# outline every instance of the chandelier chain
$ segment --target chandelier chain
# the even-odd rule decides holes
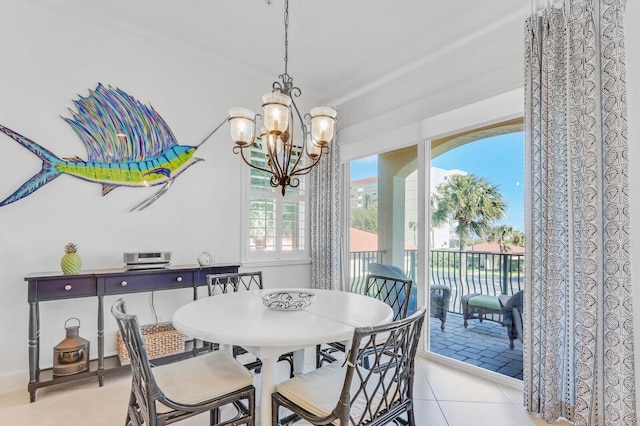
[[[284,75],[288,77],[288,37],[289,15],[289,4],[288,0],[285,0],[284,18],[285,36],[284,40],[285,52],[284,60],[285,66],[285,70]]]

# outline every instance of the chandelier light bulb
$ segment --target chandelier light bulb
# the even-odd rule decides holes
[[[310,110],[311,121],[311,129],[312,145],[315,144],[321,147],[331,142],[334,136],[337,113],[335,109],[328,107],[317,107]]]
[[[253,111],[246,108],[237,107],[229,109],[229,118],[231,138],[239,146],[245,146],[253,143],[255,135],[255,114]]]
[[[269,133],[279,135],[288,129],[290,112],[291,98],[284,94],[277,92],[274,92],[263,95],[263,116],[264,124]]]

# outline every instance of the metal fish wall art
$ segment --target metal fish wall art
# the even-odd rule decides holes
[[[72,118],[63,118],[73,129],[87,149],[88,157],[86,161],[77,156],[73,158],[60,158],[36,142],[0,124],[0,131],[12,138],[42,160],[42,169],[8,197],[0,202],[1,207],[24,198],[62,174],[66,174],[85,180],[101,184],[103,196],[119,186],[140,187],[163,185],[160,190],[135,206],[130,211],[143,210],[153,203],[167,191],[176,177],[201,159],[193,157],[194,153],[214,132],[196,146],[179,145],[167,124],[154,109],[143,104],[120,89],[100,85],[87,96],[73,102],[78,112],[71,110]]]

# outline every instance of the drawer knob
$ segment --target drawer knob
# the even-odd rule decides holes
[[[183,278],[180,276],[179,275],[176,279],[177,282],[182,282]]]
[[[70,291],[72,288],[73,287],[69,284],[66,284],[64,288],[66,291]]]
[[[123,281],[120,283],[122,287],[126,287],[128,285],[127,281]]]

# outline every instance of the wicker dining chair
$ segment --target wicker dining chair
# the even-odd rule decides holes
[[[262,271],[255,272],[243,272],[207,275],[208,295],[213,296],[230,292],[246,291],[253,290],[263,290]],[[289,364],[290,370],[290,377],[293,377],[293,372],[294,368],[293,361],[293,353],[289,352],[280,356],[278,361],[285,361]],[[245,367],[256,372],[260,372],[262,365],[261,359],[256,358],[255,360],[245,363]],[[248,353],[242,347],[233,345],[233,356],[236,357]],[[216,343],[208,343],[213,348],[217,347]]]
[[[219,351],[169,364],[152,367],[149,361],[137,317],[127,313],[124,299],[120,298],[113,304],[111,311],[116,320],[131,360],[132,383],[125,424],[129,426],[160,426],[174,423],[202,413],[210,412],[210,425],[255,425],[255,390],[251,373],[240,363],[224,352]],[[237,411],[234,419],[221,421],[220,408],[227,405],[234,406]]]
[[[314,425],[367,426],[385,425],[394,422],[415,426],[413,399],[414,366],[415,356],[425,317],[426,309],[422,306],[410,317],[379,326],[356,328],[346,363],[335,362],[278,384],[276,390],[272,395],[272,425],[284,425],[302,419]],[[285,408],[293,413],[280,420],[280,407]],[[364,362],[364,358],[370,359],[368,363]]]
[[[393,310],[393,321],[405,318],[407,315],[412,285],[412,280],[404,278],[369,274],[366,279],[364,294],[382,301],[388,304]],[[318,345],[316,348],[316,363],[318,368],[325,362],[334,362],[337,358],[333,355],[337,352],[345,352],[345,345],[341,342],[333,342],[324,346]]]

